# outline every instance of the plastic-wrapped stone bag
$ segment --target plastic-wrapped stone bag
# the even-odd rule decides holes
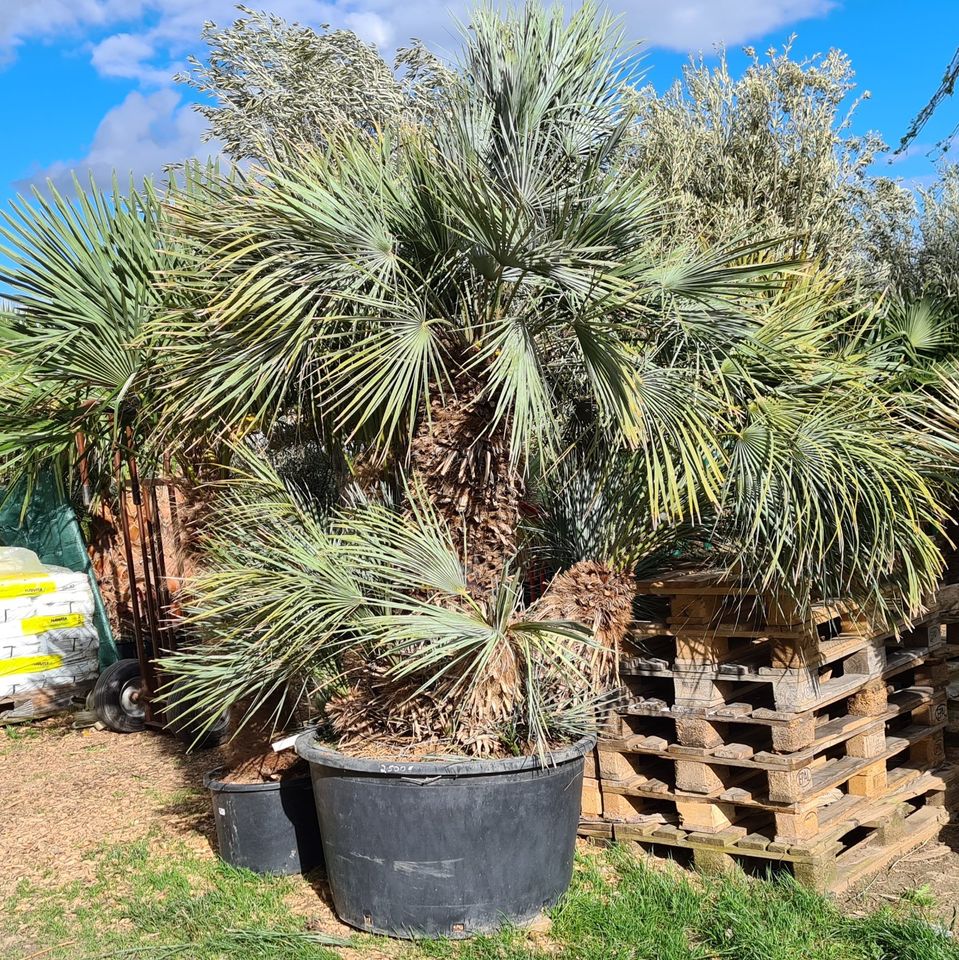
[[[33,710],[67,703],[91,684],[96,677],[98,665],[98,636],[93,622],[94,598],[86,575],[60,567],[43,565],[33,552],[17,548],[0,548],[0,699],[13,699],[15,709],[29,715]],[[33,695],[42,695],[38,701]]]

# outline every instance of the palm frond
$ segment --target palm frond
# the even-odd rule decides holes
[[[404,690],[401,701],[454,703],[451,738],[484,744],[487,750],[502,744],[505,729],[518,730],[542,751],[549,747],[530,731],[557,731],[563,721],[544,715],[545,702],[533,701],[537,715],[527,714],[530,703],[522,678],[548,672],[554,689],[566,689],[565,716],[572,716],[572,701],[581,702],[580,725],[588,723],[592,700],[584,651],[592,641],[581,624],[523,619],[521,583],[507,572],[497,590],[483,603],[469,595],[468,579],[446,523],[415,489],[408,493],[410,509],[405,515],[372,502],[322,515],[285,484],[269,466],[238,450],[234,476],[221,485],[217,524],[205,535],[205,569],[192,583],[187,623],[198,644],[161,661],[183,712],[208,725],[224,708],[243,703],[247,718],[268,705],[281,717],[280,705],[308,695],[320,704],[369,672]],[[433,731],[445,730],[445,722],[435,719]]]
[[[122,196],[116,181],[108,194],[91,184],[86,191],[74,180],[75,196],[70,200],[50,185],[47,195],[35,189],[32,203],[19,197],[0,223],[0,250],[6,258],[0,277],[8,286],[10,307],[0,320],[0,354],[6,386],[0,404],[0,457],[6,477],[31,483],[38,471],[56,463],[58,480],[68,474],[76,459],[75,434],[83,433],[90,461],[98,459],[108,475],[112,465],[110,451],[124,431],[149,414],[143,397],[150,393],[151,353],[139,340],[148,324],[161,309],[163,297],[154,278],[160,262],[159,237],[160,205],[150,185]]]

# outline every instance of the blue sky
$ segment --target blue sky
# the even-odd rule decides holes
[[[73,169],[106,177],[113,168],[140,176],[192,155],[206,156],[211,148],[201,142],[205,123],[189,106],[190,92],[170,80],[190,52],[200,52],[199,33],[205,18],[228,24],[235,16],[233,0],[0,0],[0,102],[5,148],[0,154],[0,203],[48,176],[63,184]],[[677,75],[691,51],[710,52],[716,43],[726,43],[735,68],[743,64],[741,45],[778,46],[793,32],[799,35],[793,50],[798,56],[837,47],[851,55],[861,88],[873,94],[857,113],[856,130],[875,129],[894,144],[935,88],[959,41],[959,0],[915,0],[912,4],[887,0],[611,0],[610,9],[624,15],[629,35],[648,40],[645,63],[649,79],[662,89]],[[262,5],[288,18],[315,25],[347,26],[388,51],[415,34],[441,52],[455,47],[450,18],[439,14],[440,4],[428,0],[263,0]],[[908,157],[883,171],[919,183],[931,180],[934,165],[924,151],[959,122],[959,96],[944,104]],[[447,10],[462,17],[466,0],[453,0]]]

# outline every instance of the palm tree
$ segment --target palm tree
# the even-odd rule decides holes
[[[51,182],[44,191],[34,188],[32,201],[19,198],[0,217],[0,248],[7,262],[0,263],[0,281],[6,285],[6,302],[0,312],[0,463],[5,481],[32,485],[41,471],[53,468],[58,480],[67,480],[81,466],[94,495],[108,495],[114,474],[114,455],[119,448],[136,454],[146,472],[172,451],[161,446],[157,429],[163,388],[158,378],[158,358],[170,345],[154,336],[158,317],[170,311],[179,295],[161,284],[161,272],[180,264],[180,245],[164,241],[161,219],[196,189],[211,190],[215,168],[189,165],[170,184],[163,203],[151,181],[122,193],[115,178],[111,190],[101,189],[92,179],[86,190],[74,178],[74,197],[63,196]]]
[[[122,194],[116,180],[108,191],[92,182],[86,190],[74,179],[74,196],[63,195],[50,183],[45,191],[35,188],[31,201],[19,197],[0,218],[0,278],[9,294],[0,315],[0,473],[6,497],[22,499],[24,512],[38,483],[52,480],[90,514],[82,518],[101,573],[111,573],[103,587],[115,626],[139,639],[144,625],[154,649],[167,645],[161,619],[171,602],[167,576],[189,567],[182,537],[196,506],[198,467],[215,458],[208,447],[175,450],[162,444],[157,428],[161,391],[156,357],[165,344],[146,335],[157,315],[170,309],[171,293],[158,282],[160,269],[175,261],[175,246],[163,248],[160,227],[165,208],[151,182]],[[172,184],[166,199],[171,205],[205,175],[200,167],[185,170],[182,184]],[[169,487],[169,526],[164,521],[153,481],[160,477],[177,486],[178,501]],[[166,555],[156,556],[146,545],[162,543],[161,526],[169,535]]]
[[[121,195],[117,183],[109,194],[92,184],[86,192],[75,181],[76,199],[71,201],[51,186],[47,196],[35,190],[33,203],[19,199],[0,224],[0,244],[9,264],[0,268],[0,277],[8,286],[9,305],[0,318],[0,368],[4,384],[0,396],[0,459],[6,481],[31,485],[41,470],[53,466],[58,479],[70,475],[78,462],[77,433],[86,439],[82,462],[96,486],[109,485],[113,467],[113,450],[126,440],[127,431],[139,430],[142,416],[151,406],[151,355],[141,342],[147,323],[162,306],[164,294],[154,279],[161,260],[158,224],[162,206],[151,187]]]
[[[482,612],[488,626],[503,615],[503,591],[523,559],[522,516],[535,476],[546,474],[575,445],[602,447],[632,461],[640,490],[636,507],[656,520],[683,517],[718,498],[722,481],[715,428],[691,395],[696,389],[653,340],[663,323],[680,339],[705,321],[732,332],[767,294],[776,265],[750,263],[743,249],[699,254],[663,248],[663,215],[644,177],[624,174],[615,157],[629,117],[621,111],[620,87],[630,81],[631,57],[611,21],[587,6],[571,17],[533,5],[505,19],[485,9],[475,15],[446,115],[429,128],[413,126],[376,137],[351,129],[329,131],[326,147],[239,177],[233,189],[212,191],[173,211],[175,229],[191,246],[190,270],[170,281],[191,293],[185,308],[164,318],[168,427],[213,423],[226,435],[271,428],[288,418],[321,437],[333,456],[347,461],[367,492],[385,484],[408,519],[416,515],[410,490],[430,504],[440,528],[455,548],[468,592],[456,603]],[[600,639],[614,649],[630,620],[632,576],[595,557],[558,576],[543,604],[553,618],[609,624]],[[502,721],[525,696],[512,658],[501,651],[486,658],[486,693],[475,698],[477,716],[495,712]],[[596,600],[579,609],[584,590]]]
[[[939,497],[954,466],[952,426],[929,386],[950,376],[917,363],[881,310],[859,315],[811,266],[769,263],[761,243],[730,250],[669,249],[661,207],[644,176],[620,162],[620,139],[629,122],[619,93],[633,61],[611,22],[587,6],[570,18],[532,5],[503,19],[485,8],[475,14],[447,111],[431,127],[414,126],[378,136],[331,130],[326,148],[242,176],[233,188],[199,195],[175,212],[176,231],[192,249],[190,272],[174,282],[193,291],[189,308],[164,318],[158,329],[175,347],[167,356],[167,425],[212,424],[231,437],[292,422],[320,437],[331,457],[347,464],[363,507],[314,529],[298,514],[295,527],[314,530],[296,561],[259,548],[258,523],[244,525],[240,547],[217,538],[215,579],[198,583],[196,625],[233,655],[229,671],[213,668],[206,649],[169,664],[215,707],[256,688],[259,701],[305,679],[303,664],[325,662],[331,639],[367,638],[347,659],[349,682],[326,706],[339,733],[446,731],[471,749],[489,749],[510,727],[520,742],[543,741],[551,722],[532,691],[549,688],[556,704],[585,704],[584,689],[609,683],[632,612],[636,568],[697,556],[799,599],[855,597],[882,620],[917,608],[934,585],[942,561],[936,543],[944,517]],[[317,578],[273,590],[270,578],[306,569],[308,553],[324,557],[332,535],[342,582],[328,599],[336,613],[304,618]],[[516,573],[544,550],[555,576],[543,597],[529,604]],[[267,554],[277,563],[249,590],[248,617],[231,621],[223,607]],[[531,622],[553,641],[536,651],[527,642]],[[264,630],[270,652],[265,660],[248,654]],[[240,683],[241,660],[264,672]]]
[[[883,617],[917,609],[937,579],[944,494],[955,466],[954,371],[918,356],[883,310],[855,312],[812,265],[770,263],[765,242],[728,249],[671,249],[661,203],[643,173],[620,161],[627,116],[621,91],[636,60],[609,20],[587,5],[571,17],[532,5],[504,18],[485,8],[475,13],[448,103],[430,122],[372,134],[352,128],[329,130],[324,145],[227,178],[211,177],[165,205],[154,285],[163,300],[136,341],[150,351],[160,431],[172,447],[228,441],[234,463],[206,537],[207,567],[194,584],[190,627],[203,644],[164,663],[204,717],[234,703],[281,718],[293,701],[321,702],[335,731],[349,740],[379,735],[412,744],[429,739],[476,753],[544,746],[584,728],[594,695],[615,676],[615,653],[632,617],[635,571],[696,557],[798,599],[854,597]],[[335,497],[294,489],[248,451],[293,433],[320,447]],[[541,597],[531,592],[525,570],[544,562],[553,578]]]

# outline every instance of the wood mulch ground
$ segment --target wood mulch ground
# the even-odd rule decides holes
[[[96,872],[96,852],[105,845],[139,840],[150,834],[161,849],[165,840],[187,845],[197,856],[214,858],[215,834],[209,795],[203,788],[203,775],[221,764],[220,750],[210,750],[190,755],[175,738],[154,732],[121,735],[92,728],[74,730],[68,719],[58,719],[0,729],[0,862],[8,867],[0,872],[0,901],[12,894],[20,880],[40,882],[93,879]],[[353,932],[334,917],[325,885],[297,877],[289,903],[294,911],[307,917],[309,928],[345,937]]]
[[[201,788],[203,772],[216,765],[215,752],[187,757],[172,738],[151,733],[119,735],[91,728],[76,730],[66,718],[0,728],[0,862],[17,865],[17,870],[0,871],[0,896],[9,895],[19,879],[38,880],[54,873],[60,877],[81,879],[92,876],[96,867],[91,856],[102,844],[142,839],[156,823],[194,848],[209,850],[212,820],[190,792]]]
[[[161,845],[166,838],[187,844],[197,855],[213,858],[215,841],[209,798],[202,786],[203,773],[217,767],[221,757],[216,749],[189,756],[174,738],[153,732],[123,735],[92,729],[73,729],[67,718],[0,729],[0,864],[0,900],[11,895],[20,879],[37,881],[93,878],[96,867],[95,853],[101,846],[153,835]],[[946,826],[939,838],[912,852],[843,898],[844,909],[857,913],[899,898],[900,893],[927,888],[937,902],[934,911],[948,924],[959,909],[959,823]],[[325,886],[300,879],[293,895],[293,909],[309,918],[310,927],[332,933],[349,933],[333,916]]]

